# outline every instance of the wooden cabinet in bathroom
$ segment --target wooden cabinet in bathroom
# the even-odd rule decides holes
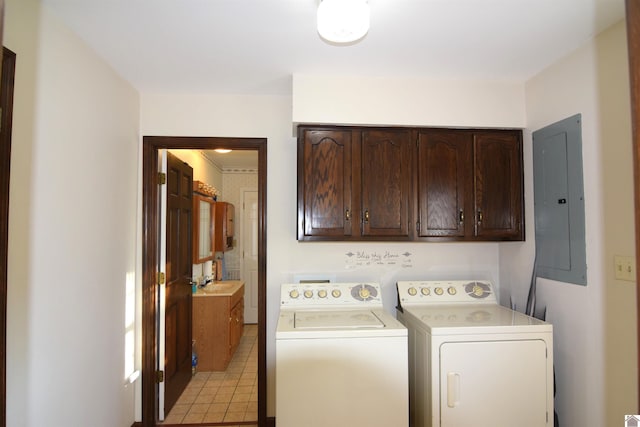
[[[235,220],[234,216],[235,214],[235,209],[233,204],[221,201],[216,203],[215,216],[215,251],[221,252],[225,252],[233,248],[234,244],[233,240],[235,228],[234,224]]]
[[[198,289],[193,298],[193,338],[196,342],[196,346],[198,353],[198,371],[225,371],[239,344],[243,333],[244,325],[244,283],[240,281],[224,281],[211,283],[202,289]]]

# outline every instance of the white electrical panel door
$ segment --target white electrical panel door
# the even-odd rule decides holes
[[[541,340],[515,340],[510,341],[446,342],[440,348],[440,423],[433,426],[448,427],[472,426],[483,427],[534,427],[553,425],[553,409],[548,407],[549,388],[554,384],[548,384],[547,357],[546,343]]]

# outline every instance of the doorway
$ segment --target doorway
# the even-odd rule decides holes
[[[158,170],[157,158],[160,149],[179,149],[210,150],[218,148],[231,148],[235,150],[255,150],[258,154],[257,246],[258,258],[257,264],[258,280],[258,425],[262,426],[266,425],[266,267],[266,183],[267,170],[266,147],[266,138],[171,137],[149,136],[143,138],[143,146],[142,241],[143,250],[142,259],[142,426],[147,427],[155,426],[158,407],[156,375],[157,357],[156,347],[157,285],[156,277],[159,267],[160,252],[158,234],[160,220],[158,212],[159,194],[157,182]]]

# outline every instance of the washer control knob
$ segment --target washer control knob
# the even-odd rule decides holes
[[[299,291],[295,289],[293,291],[292,289],[289,293],[290,298],[297,299],[299,296]]]
[[[323,289],[318,291],[318,296],[321,298],[326,298],[327,296],[327,291]]]
[[[417,292],[416,288],[412,287],[409,287],[407,291],[409,295],[414,296],[418,293]]]
[[[335,298],[339,298],[341,295],[341,291],[338,289],[334,289],[331,294]]]
[[[436,287],[435,289],[435,293],[440,296],[441,294],[442,296],[444,292],[443,288],[439,287]]]
[[[369,298],[371,293],[370,290],[364,287],[363,287],[359,289],[359,295],[363,300]]]
[[[430,295],[431,293],[431,292],[430,288],[421,288],[421,293],[426,296]]]
[[[484,293],[484,289],[476,284],[473,288],[473,293],[477,296],[479,297],[483,295]]]
[[[313,296],[313,291],[311,290],[305,290],[304,293],[304,297],[307,298],[312,298]]]
[[[456,295],[457,291],[455,287],[451,286],[447,289],[448,294],[451,295]]]

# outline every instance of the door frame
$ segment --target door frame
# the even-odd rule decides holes
[[[640,51],[640,0],[626,0],[626,22],[628,49],[631,111],[632,137],[634,178],[635,230],[636,266],[640,265]],[[637,363],[639,370],[637,381],[638,392],[638,412],[640,412],[640,269],[636,269],[636,289],[637,325],[638,348]]]
[[[0,317],[3,327],[0,333],[0,352],[1,356],[0,381],[0,392],[1,396],[0,409],[0,426],[4,427],[6,423],[6,348],[7,316],[8,267],[9,197],[10,171],[13,107],[14,81],[15,74],[16,54],[3,46],[0,64],[2,71],[0,81],[0,107],[2,111],[0,117],[2,129],[6,131],[1,133],[0,148]],[[1,45],[3,2],[0,0],[0,47]]]
[[[266,425],[267,386],[266,381],[266,252],[267,236],[266,223],[267,177],[267,138],[185,137],[154,136],[144,136],[142,151],[142,369],[142,427],[156,427],[157,399],[156,369],[157,363],[156,345],[157,287],[157,279],[159,252],[159,191],[157,183],[158,171],[157,156],[160,149],[193,149],[198,150],[222,148],[230,148],[240,150],[254,150],[258,152],[258,310],[258,425],[262,426]]]

